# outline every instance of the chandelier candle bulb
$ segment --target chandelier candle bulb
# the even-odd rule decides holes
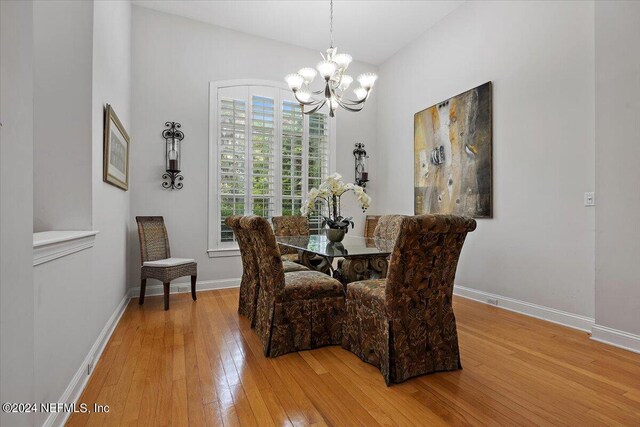
[[[297,74],[303,77],[304,81],[305,84],[309,84],[312,83],[315,78],[317,74],[317,72],[315,69],[308,67],[299,70]]]
[[[316,68],[320,74],[325,80],[329,80],[334,74],[337,70],[337,65],[334,61],[326,60],[318,63]]]
[[[353,81],[353,79],[351,76],[347,75],[343,75],[340,84],[340,89],[343,91],[347,90],[350,85]]]
[[[362,87],[359,87],[355,89],[354,92],[355,95],[358,100],[362,100],[367,97],[367,90]]]
[[[343,53],[334,56],[333,60],[335,61],[337,65],[340,70],[346,70],[352,61],[352,59],[351,55]]]
[[[377,79],[377,75],[373,73],[365,73],[360,75],[357,79],[360,84],[365,90],[369,90],[374,86],[375,82]]]
[[[300,75],[295,73],[294,74],[290,74],[285,77],[285,79],[288,85],[290,90],[296,91],[299,90],[304,82],[304,78]]]
[[[304,89],[302,90],[297,91],[296,96],[297,100],[304,103],[308,102],[311,98],[311,93],[307,90]]]

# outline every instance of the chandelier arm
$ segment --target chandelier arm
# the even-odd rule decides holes
[[[339,98],[339,103],[345,105],[350,106],[354,106],[363,105],[368,98],[369,97],[366,97],[361,100],[355,100],[345,99]]]
[[[313,110],[305,111],[303,109],[303,113],[309,115],[314,113],[323,107],[326,103],[326,99],[322,101],[321,104],[312,109]]]
[[[365,103],[361,102],[358,104],[346,104],[343,102],[338,98],[336,98],[336,102],[339,103],[337,104],[346,110],[349,111],[356,113],[364,108],[364,104]],[[361,108],[352,108],[355,106],[359,106]]]

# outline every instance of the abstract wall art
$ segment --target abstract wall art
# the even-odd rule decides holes
[[[452,214],[480,218],[492,218],[492,83],[489,82],[414,114],[414,214]]]

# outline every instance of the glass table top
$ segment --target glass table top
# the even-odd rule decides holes
[[[326,235],[299,236],[276,236],[276,241],[281,245],[316,254],[325,257],[345,257],[343,258],[366,256],[385,256],[390,254],[393,250],[394,242],[377,238],[368,238],[357,236],[352,236],[346,235],[343,241],[339,243],[334,243],[329,241]]]

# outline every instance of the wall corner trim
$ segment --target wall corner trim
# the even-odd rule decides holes
[[[74,375],[66,389],[57,401],[61,403],[77,403],[88,382],[91,375],[87,375],[87,365],[93,361],[95,367],[120,319],[125,311],[131,298],[130,292],[127,292],[122,299],[98,336],[87,355]],[[43,427],[58,426],[64,426],[71,414],[70,412],[52,412],[43,423]]]
[[[563,311],[535,304],[477,290],[457,285],[454,285],[454,295],[477,301],[483,303],[488,304],[487,299],[492,299],[498,302],[497,307],[561,325],[586,332],[591,332],[591,329],[594,324],[594,319],[592,318]]]
[[[637,335],[596,324],[592,325],[591,338],[592,340],[617,347],[626,350],[637,353],[640,353],[640,335]]]
[[[50,231],[33,233],[33,266],[35,266],[93,247],[95,242],[96,236],[100,231],[90,230],[92,231]]]

